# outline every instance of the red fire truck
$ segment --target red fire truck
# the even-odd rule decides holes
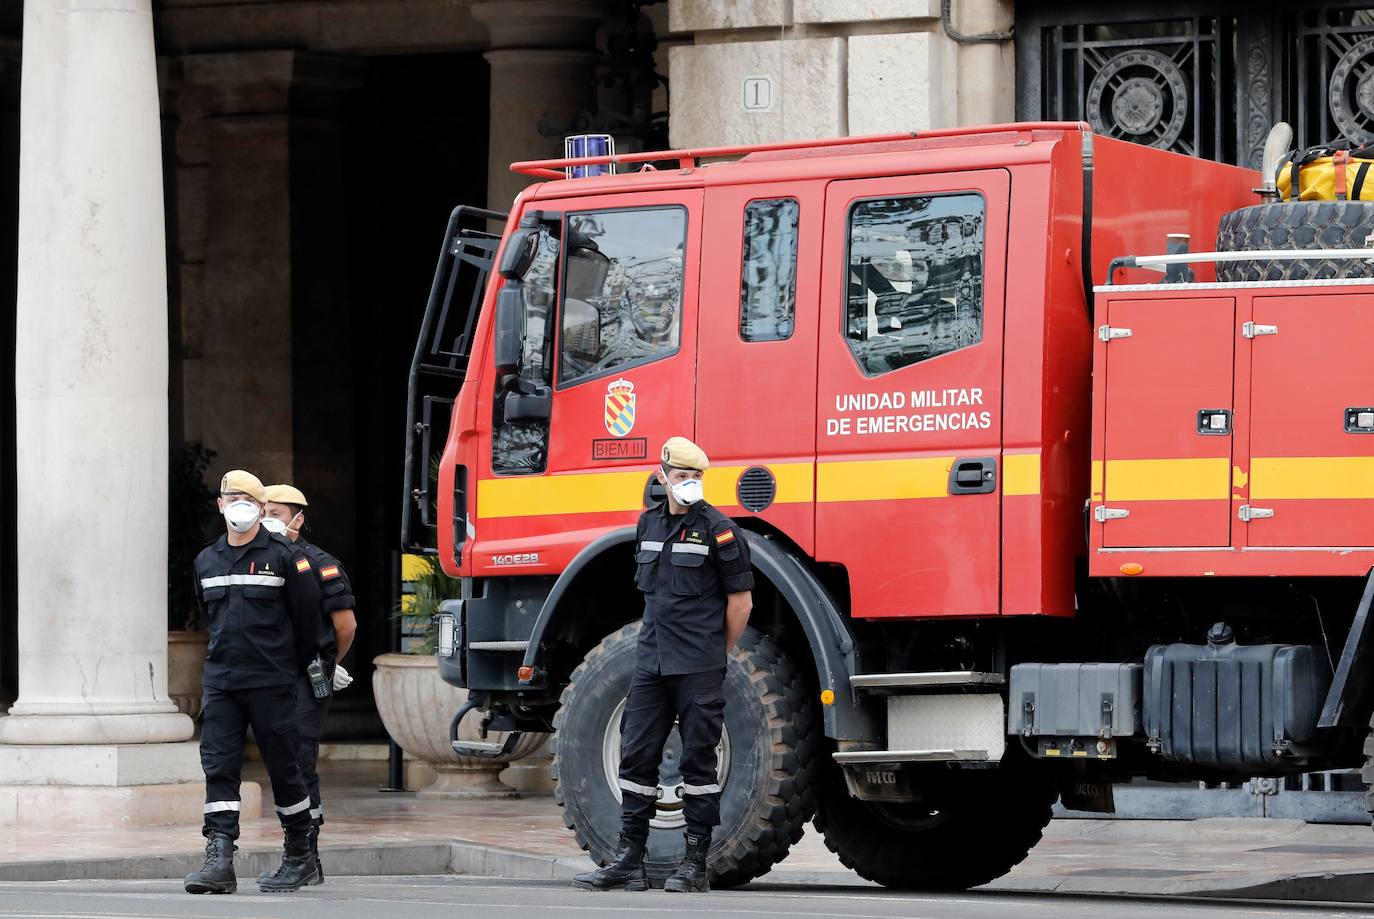
[[[728,662],[726,730],[718,753],[723,815],[709,858],[718,887],[767,873],[812,822],[846,866],[890,887],[966,889],[1005,874],[1039,839],[1057,798],[1078,809],[1112,810],[1111,784],[1133,778],[1222,781],[1362,765],[1373,705],[1367,635],[1374,560],[1374,295],[1363,236],[1374,224],[1363,202],[1263,202],[1257,173],[1093,135],[1086,123],[1032,123],[814,142],[515,163],[513,170],[538,178],[506,215],[459,207],[448,227],[412,373],[404,534],[408,546],[432,535],[439,565],[462,586],[438,618],[442,678],[471,692],[452,725],[456,753],[501,756],[522,732],[554,733],[557,798],[581,846],[605,860],[617,839],[619,728],[643,604],[633,585],[635,516],[657,497],[651,476],[663,440],[686,434],[710,454],[706,499],[739,522],[751,545],[757,580],[751,626]],[[682,789],[674,737],[664,756],[648,864],[662,878],[681,856]],[[457,722],[478,709],[485,742],[457,739]]]

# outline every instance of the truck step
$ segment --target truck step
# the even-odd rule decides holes
[[[990,758],[988,750],[906,750],[904,751],[869,751],[837,752],[832,755],[835,761],[842,765],[917,762],[987,762]]]
[[[475,651],[515,652],[528,650],[529,640],[501,640],[499,641],[470,641],[467,649]]]
[[[920,672],[860,674],[850,677],[851,685],[854,689],[882,693],[907,693],[927,691],[939,691],[962,688],[982,689],[1001,686],[1005,680],[1001,673],[973,671],[928,671]]]

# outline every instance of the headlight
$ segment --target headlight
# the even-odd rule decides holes
[[[441,658],[452,658],[456,652],[458,646],[456,617],[451,613],[445,612],[437,615],[437,646],[436,655]]]

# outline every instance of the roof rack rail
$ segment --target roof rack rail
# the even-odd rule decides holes
[[[677,160],[681,169],[694,168],[700,159],[744,155],[751,153],[884,143],[909,140],[1016,131],[1054,130],[1092,132],[1092,127],[1087,122],[1022,122],[873,135],[679,150],[644,151],[624,154],[514,162],[510,167],[512,172],[547,179],[566,179],[564,170],[571,167],[607,164],[630,164],[669,160]]]

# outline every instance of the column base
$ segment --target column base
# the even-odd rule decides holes
[[[513,789],[502,784],[497,777],[502,767],[496,764],[477,768],[443,763],[424,763],[432,772],[434,779],[432,783],[419,788],[416,792],[416,797],[422,799],[497,799],[518,797],[518,793]],[[416,787],[408,782],[406,787]]]
[[[549,796],[554,795],[555,785],[552,773],[552,755],[546,751],[541,751],[514,762],[498,775],[501,783],[514,789],[522,795]]]
[[[0,744],[34,745],[131,744],[154,744],[179,742],[190,739],[194,733],[194,724],[188,716],[176,711],[174,706],[167,702],[168,712],[126,714],[71,714],[25,713],[21,702],[11,708],[9,715],[0,720]]]
[[[205,785],[201,782],[126,786],[0,785],[0,827],[35,827],[47,829],[66,826],[85,826],[103,828],[170,826],[199,826],[203,821]],[[241,820],[261,817],[262,791],[257,782],[243,782],[241,788]]]
[[[159,744],[49,745],[0,745],[0,786],[90,786],[119,787],[203,782],[198,745],[193,742]]]

